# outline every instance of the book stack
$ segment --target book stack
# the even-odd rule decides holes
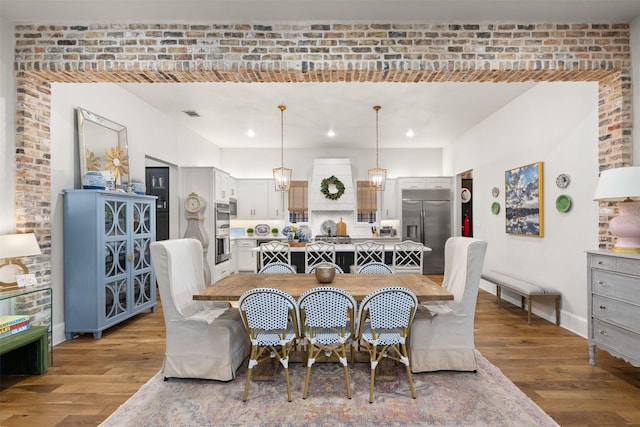
[[[22,315],[0,315],[0,338],[11,335],[29,329],[30,325],[30,321],[28,316]]]

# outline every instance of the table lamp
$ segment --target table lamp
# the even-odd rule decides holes
[[[17,258],[42,254],[34,233],[28,233],[26,234],[14,234],[0,235],[0,259],[5,259],[0,265],[0,271],[9,268],[14,269],[8,277],[13,277],[13,282],[5,282],[1,280],[7,275],[0,278],[0,291],[4,288],[14,288],[18,286],[15,277],[16,271],[21,270],[23,275],[28,273],[28,268]]]
[[[610,221],[609,228],[610,233],[618,238],[613,250],[619,252],[640,253],[640,201],[635,201],[640,199],[640,166],[630,166],[601,171],[594,198],[595,201],[617,202],[619,214]]]

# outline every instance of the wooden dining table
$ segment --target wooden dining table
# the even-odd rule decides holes
[[[248,290],[260,287],[276,288],[285,291],[296,299],[304,292],[309,289],[320,286],[333,286],[347,291],[359,302],[368,294],[377,289],[390,286],[398,286],[408,288],[416,294],[419,302],[453,300],[452,294],[423,275],[406,273],[398,274],[337,274],[331,283],[323,284],[318,282],[314,274],[271,274],[243,273],[229,276],[193,295],[193,300],[204,301],[238,301],[241,295]]]
[[[406,273],[398,274],[337,274],[332,282],[327,284],[318,283],[314,274],[272,274],[242,273],[231,275],[223,279],[193,295],[193,300],[204,301],[224,301],[233,302],[238,301],[241,295],[248,290],[260,287],[276,288],[287,292],[297,300],[306,290],[320,286],[332,286],[348,291],[359,303],[370,293],[377,289],[390,286],[401,286],[412,290],[416,295],[419,302],[453,300],[452,294],[423,275]],[[280,366],[274,359],[271,363],[259,365],[252,376],[253,380],[273,380]],[[392,368],[390,363],[382,363],[376,378],[385,381],[392,381],[395,377],[395,372]],[[303,362],[305,356],[299,351],[291,351],[291,362]],[[356,362],[369,362],[369,357],[367,352],[358,351],[355,355]],[[387,359],[381,362],[389,362]]]

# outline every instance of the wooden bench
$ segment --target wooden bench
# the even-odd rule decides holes
[[[557,290],[545,287],[502,273],[495,271],[486,271],[481,274],[481,278],[496,285],[498,302],[498,307],[501,307],[501,290],[504,288],[521,296],[521,308],[525,309],[525,301],[527,302],[528,316],[528,324],[531,325],[532,299],[555,299],[556,324],[560,326],[560,304],[561,294]]]

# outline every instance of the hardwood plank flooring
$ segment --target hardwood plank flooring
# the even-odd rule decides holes
[[[480,291],[476,313],[476,346],[484,356],[503,371],[506,376],[562,426],[640,426],[640,369],[596,349],[597,366],[589,366],[587,340],[534,315],[532,327],[528,325],[526,311],[505,302],[499,310],[494,295]],[[156,313],[144,313],[104,332],[101,340],[94,340],[90,333],[54,347],[54,361],[47,374],[39,376],[1,376],[0,381],[0,426],[97,426],[161,369],[164,349],[164,322],[160,306]],[[431,277],[439,283],[442,277]]]

